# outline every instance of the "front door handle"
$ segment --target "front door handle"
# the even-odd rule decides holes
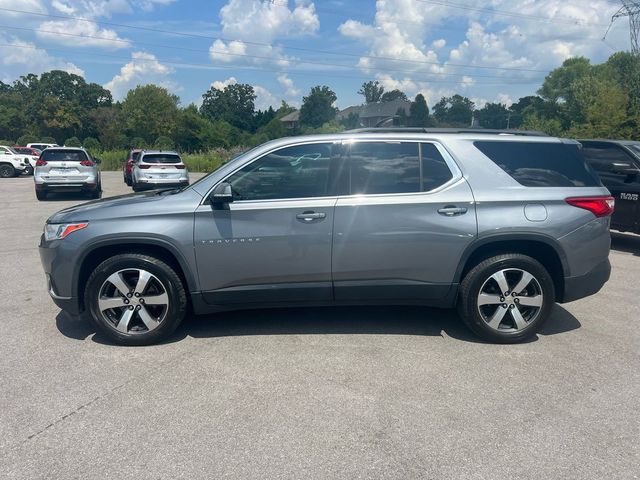
[[[314,220],[326,218],[326,214],[321,212],[306,211],[304,212],[296,215],[296,219],[302,220],[306,222],[310,222]]]
[[[439,209],[438,208],[438,213],[442,215],[450,217],[460,215],[467,213],[468,209],[465,207],[457,207],[453,205],[448,205],[444,207]]]

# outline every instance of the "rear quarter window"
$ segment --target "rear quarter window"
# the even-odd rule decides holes
[[[599,178],[586,163],[577,145],[558,143],[531,142],[487,141],[474,141],[474,146],[523,186],[532,187],[591,187],[602,186]]]
[[[49,148],[43,151],[41,155],[41,159],[48,162],[54,162],[58,161],[62,162],[66,161],[71,162],[77,162],[81,161],[88,160],[87,154],[83,151],[79,150],[57,150]]]

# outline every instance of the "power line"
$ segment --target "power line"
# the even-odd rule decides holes
[[[312,76],[317,77],[317,72],[301,71],[268,68],[260,66],[245,67],[233,66],[226,66],[188,62],[179,62],[155,58],[155,60],[164,64],[178,67],[204,69],[207,70],[225,70],[266,71],[280,73],[289,75]],[[71,53],[75,55],[90,55],[91,58],[98,57],[109,58],[136,64],[145,64],[149,62],[149,59],[139,59],[114,55],[91,52],[85,52],[69,49],[47,49],[50,51],[56,52]],[[369,75],[337,75],[323,72],[324,77],[342,78],[359,79],[370,79]],[[0,43],[0,47],[11,47],[35,50],[41,48],[34,45],[26,45],[6,43]],[[504,81],[499,83],[492,83],[476,82],[472,85],[495,86],[502,86],[506,84]],[[448,80],[428,80],[427,83],[447,84],[460,83]],[[539,79],[535,80],[518,82],[507,82],[513,84],[527,85],[539,83]]]
[[[607,25],[597,23],[587,22],[574,17],[547,17],[536,15],[502,10],[483,7],[476,7],[468,5],[452,3],[451,2],[434,0],[414,0],[418,2],[442,6],[470,11],[520,18],[534,21],[538,21],[576,25],[595,26],[603,27]]]
[[[181,32],[109,22],[98,21],[81,17],[63,15],[47,14],[22,10],[0,7],[0,11],[8,11],[12,12],[38,16],[80,21],[102,25],[112,26],[172,35],[211,40],[221,40],[229,42],[239,42],[249,45],[274,47],[269,43],[250,41],[190,33]],[[358,54],[314,49],[300,47],[282,46],[282,48],[290,50],[301,51],[319,54],[343,56],[354,58],[365,58],[375,60],[381,60],[399,62],[414,64],[421,64],[443,66],[438,62],[422,60],[399,59],[390,57]],[[544,73],[548,73],[547,70],[527,68],[511,67],[503,67],[467,64],[449,63],[447,67],[474,69],[480,69],[506,71],[514,71]]]
[[[7,30],[13,30],[30,31],[68,37],[96,39],[125,44],[133,48],[136,45],[150,47],[171,49],[175,50],[199,53],[214,53],[229,56],[266,60],[272,62],[279,59],[271,57],[247,54],[233,53],[213,49],[213,48],[206,50],[184,47],[157,44],[145,42],[134,42],[130,40],[118,39],[113,39],[106,37],[82,34],[76,34],[65,32],[59,32],[40,29],[4,25],[0,25],[0,29]],[[466,77],[470,74],[458,73],[434,72],[416,72],[416,70],[402,70],[378,67],[367,67],[368,70],[383,72],[395,73],[416,74],[450,77]],[[362,69],[356,65],[352,65],[296,59],[287,59],[287,61],[296,64],[304,64],[335,67],[351,69]],[[503,75],[494,75],[472,74],[476,78],[497,78],[504,79]]]

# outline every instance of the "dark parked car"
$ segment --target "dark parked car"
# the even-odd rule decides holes
[[[621,231],[640,233],[640,142],[619,140],[580,140],[583,146],[583,153],[588,162],[598,173],[603,183],[609,190],[615,198],[616,202],[615,211],[612,217],[611,228]]]
[[[134,162],[138,159],[142,150],[140,149],[132,149],[126,159],[123,165],[123,179],[126,185],[132,186],[132,171]]]

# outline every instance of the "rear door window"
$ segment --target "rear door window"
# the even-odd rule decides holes
[[[475,147],[524,187],[592,187],[601,186],[600,180],[595,173],[586,163],[577,145],[561,143],[497,141],[483,141],[474,141]]]
[[[88,158],[85,152],[80,150],[57,150],[49,148],[43,151],[41,155],[41,159],[47,162],[78,162],[88,160]]]
[[[429,191],[439,187],[451,180],[453,176],[447,164],[435,145],[429,143],[407,142],[359,142],[351,145],[349,152],[350,178],[350,194],[383,194],[412,193]]]

